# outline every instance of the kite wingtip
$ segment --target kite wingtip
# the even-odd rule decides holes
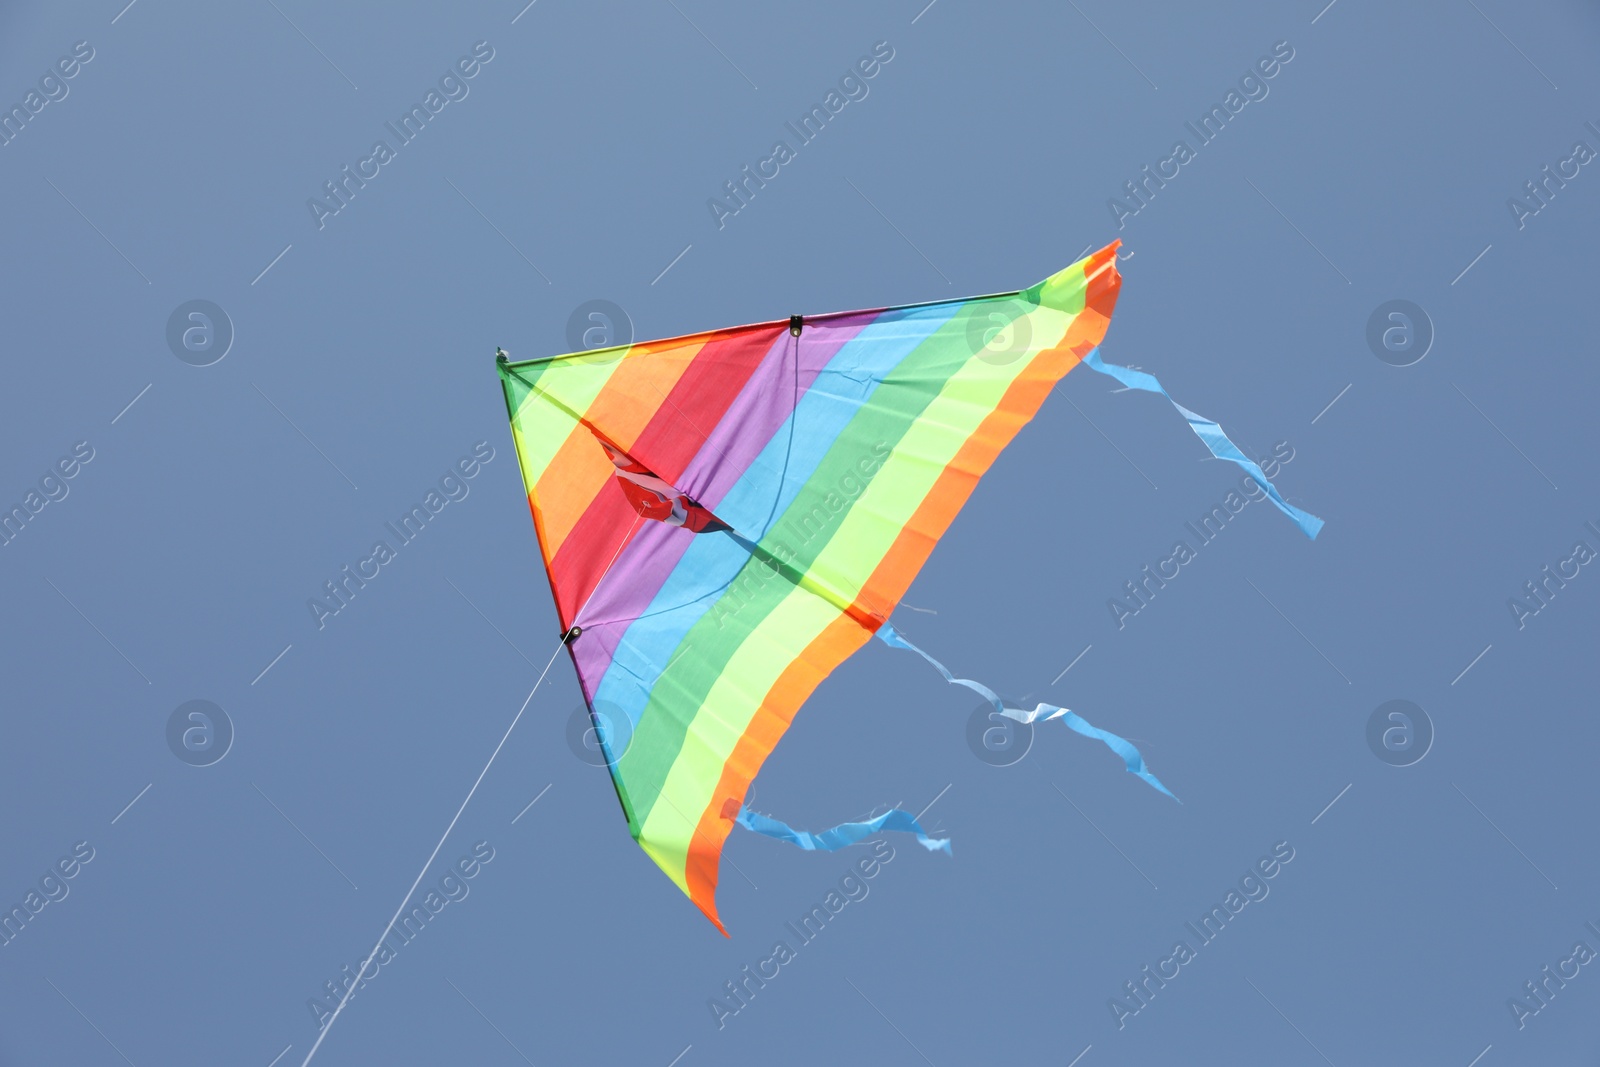
[[[691,895],[691,900],[704,916],[717,930],[723,937],[731,940],[731,935],[720,918],[714,898],[708,901],[695,898]]]

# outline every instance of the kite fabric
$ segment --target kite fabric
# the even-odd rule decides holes
[[[724,934],[714,901],[723,844],[735,825],[809,849],[837,849],[884,829],[914,832],[927,848],[949,851],[903,811],[810,834],[744,807],[748,787],[813,690],[871,637],[917,651],[888,625],[888,618],[979,480],[1065,374],[1083,360],[1109,374],[1096,355],[1121,287],[1113,244],[1022,292],[920,305],[800,317],[543,359],[498,364],[532,516],[562,630],[631,835]],[[1059,717],[1080,734],[1103,741],[1152,786],[1166,792],[1131,744],[1051,705],[1020,713],[926,657],[950,680],[976,689],[1019,722]],[[1181,408],[1215,454],[1242,460],[1218,428]],[[613,734],[597,729],[603,719],[627,726]],[[1288,510],[1257,467],[1251,473]]]

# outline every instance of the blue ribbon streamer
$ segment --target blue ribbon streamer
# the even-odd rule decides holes
[[[1307,537],[1314,540],[1324,525],[1323,520],[1287,502],[1258,465],[1243,454],[1217,423],[1189,410],[1172,398],[1152,374],[1103,362],[1096,347],[1081,361],[1098,372],[1110,376],[1127,388],[1159,394],[1173,404],[1214,457],[1236,463],[1257,481],[1278,509],[1290,517]],[[1033,710],[1009,708],[995,692],[976,680],[958,678],[939,661],[903,637],[886,621],[877,632],[877,637],[889,646],[915,652],[935,668],[948,682],[968,688],[986,699],[1003,716],[1023,724],[1060,719],[1077,734],[1102,742],[1124,760],[1126,769],[1169,797],[1178,799],[1149,771],[1138,749],[1126,739],[1096,727],[1068,709],[1040,702]],[[951,852],[949,840],[928,838],[915,817],[898,808],[864,822],[847,822],[818,833],[794,829],[783,822],[742,807],[735,818],[738,826],[807,850],[833,851],[852,845],[884,830],[914,833],[921,844],[931,851]]]
[[[940,851],[951,855],[951,842],[947,839],[935,839],[928,836],[915,817],[900,809],[895,809],[864,822],[847,822],[819,833],[797,830],[780,821],[742,806],[736,817],[737,824],[756,833],[787,842],[805,850],[835,851],[857,843],[884,830],[914,833],[921,844],[930,851]]]
[[[1071,729],[1081,735],[1101,741],[1122,758],[1128,771],[1136,775],[1164,794],[1178,800],[1148,769],[1138,749],[1124,738],[1094,726],[1070,710],[1042,702],[1030,711],[1008,708],[994,691],[974,680],[955,677],[943,664],[899,634],[889,623],[885,622],[876,635],[887,645],[917,653],[936,669],[949,683],[964,686],[984,697],[1003,716],[1025,724],[1059,718]]]
[[[1263,488],[1275,505],[1293,520],[1308,538],[1315,539],[1324,524],[1323,520],[1287,502],[1256,463],[1247,458],[1226,435],[1218,424],[1184,407],[1171,398],[1155,377],[1145,372],[1103,362],[1096,347],[1081,361],[1093,369],[1114,378],[1127,388],[1160,394],[1168,399],[1183,416],[1215,457],[1233,462],[1248,472]]]

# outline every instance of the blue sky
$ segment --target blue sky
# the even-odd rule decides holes
[[[1575,544],[1600,552],[1600,485],[1593,458],[1596,93],[1594,7],[1568,0],[1533,13],[1495,2],[1045,6],[647,3],[312,4],[308,2],[8,4],[0,15],[0,187],[7,200],[0,504],[24,508],[0,546],[7,712],[0,762],[0,903],[28,915],[0,948],[0,1064],[302,1064],[320,1033],[311,1001],[370,950],[414,880],[438,903],[426,925],[350,1002],[315,1054],[316,1063],[1060,1063],[1583,1063],[1600,1045],[1599,983],[1573,946],[1599,947],[1600,861],[1583,832],[1596,808],[1593,642],[1600,586]],[[492,359],[563,352],[607,300],[641,340],[769,318],[1018,289],[1120,236],[1124,290],[1101,354],[1148,371],[1257,458],[1283,454],[1275,484],[1328,525],[1313,543],[1272,507],[1247,506],[1134,615],[1109,605],[1238,485],[1161,399],[1072,373],[985,479],[912,588],[895,625],[947,664],[1018,699],[1063,704],[1136,741],[1181,807],[1132,779],[1102,747],[1047,724],[1009,767],[968,748],[974,701],[911,657],[869,646],[822,684],[753,787],[759,808],[811,828],[899,804],[953,838],[953,858],[899,840],[821,934],[801,947],[789,928],[874,853],[806,854],[746,833],[729,839],[720,937],[631,842],[604,773],[568,748],[576,682],[561,659],[505,737],[557,641]],[[306,605],[433,490],[448,502],[346,607],[320,621]],[[783,940],[795,956],[734,1015],[709,1005]],[[724,185],[776,158],[777,175],[736,206]],[[1233,891],[1240,904],[1208,944],[1189,930]],[[817,105],[835,113],[808,142],[791,130]],[[1132,999],[1146,966],[1176,976]],[[1379,720],[1394,699],[1427,716]],[[1411,763],[1404,731],[1432,740]]]

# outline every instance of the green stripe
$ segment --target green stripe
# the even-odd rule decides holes
[[[605,387],[622,359],[605,363],[576,360],[550,361],[514,367],[501,365],[502,378],[506,385],[508,405],[513,405],[512,424],[519,434],[520,454],[525,484],[531,493],[541,476],[577,424],[573,415],[544,397],[548,397],[581,416]],[[547,369],[558,366],[562,373],[546,374]]]
[[[1087,283],[1085,260],[1063,269],[1050,277],[1022,292],[1021,297],[1042,307],[1057,310],[1074,317],[1082,311],[1086,305]]]

